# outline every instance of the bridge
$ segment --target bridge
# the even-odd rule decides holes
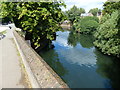
[[[68,88],[68,87],[64,81],[58,76],[46,62],[33,50],[30,45],[28,45],[24,39],[16,32],[16,28],[14,24],[10,24],[8,25],[2,25],[0,26],[0,30],[4,29],[5,33],[4,32],[4,37],[1,38],[0,43],[0,67],[1,65],[0,72],[0,80],[1,80],[0,84],[0,88]],[[9,28],[10,25],[13,28]]]

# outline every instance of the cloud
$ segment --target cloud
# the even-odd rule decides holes
[[[91,9],[93,8],[97,8],[102,9],[102,7],[103,3],[107,1],[108,0],[64,0],[64,1],[67,6],[67,8],[65,9],[62,8],[63,10],[64,11],[69,9],[72,8],[73,5],[75,5],[80,8],[80,7],[85,9],[87,12]]]

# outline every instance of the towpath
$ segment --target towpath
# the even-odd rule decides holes
[[[28,88],[29,86],[29,79],[28,81],[27,76],[24,69],[21,58],[18,51],[13,38],[13,30],[14,26],[11,30],[8,26],[2,26],[1,24],[0,29],[5,29],[6,31],[5,37],[4,38],[0,40],[0,89],[3,88]]]

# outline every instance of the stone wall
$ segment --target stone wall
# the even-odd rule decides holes
[[[19,46],[22,51],[23,55],[25,56],[25,60],[27,61],[32,72],[37,81],[41,88],[68,88],[68,86],[63,81],[51,68],[36,52],[31,48],[19,34],[15,31],[14,30],[14,35]]]

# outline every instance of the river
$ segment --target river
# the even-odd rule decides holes
[[[65,32],[58,31],[57,34],[58,35],[55,41],[52,42],[55,47],[52,49],[48,49],[44,50],[39,53],[42,57],[52,68],[68,85],[71,88],[117,88],[119,87],[120,89],[120,62],[117,58],[102,54],[100,51],[93,46],[93,42],[94,38],[90,35],[85,35],[77,34],[73,32],[67,31],[63,31]]]

